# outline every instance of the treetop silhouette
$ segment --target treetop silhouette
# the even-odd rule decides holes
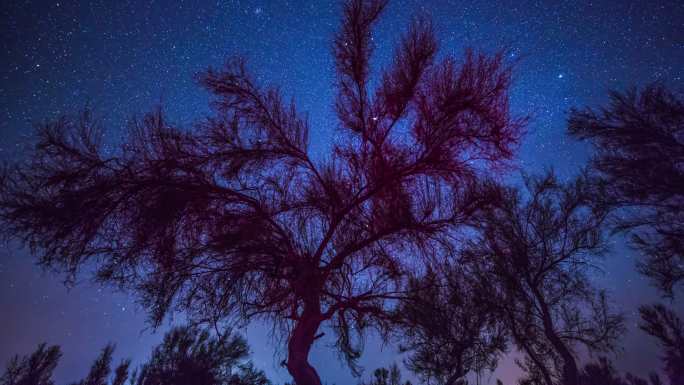
[[[650,277],[659,289],[668,296],[674,296],[676,288],[684,282],[684,192],[684,102],[682,95],[670,91],[662,85],[654,84],[639,90],[635,89],[624,92],[612,92],[607,106],[596,109],[573,110],[570,116],[568,128],[570,134],[580,139],[592,142],[597,150],[592,162],[593,183],[600,188],[601,193],[596,195],[596,202],[618,210],[619,214],[614,217],[616,230],[629,233],[633,245],[645,254],[639,265],[641,272]]]
[[[462,62],[452,58],[436,59],[437,43],[428,19],[416,19],[399,42],[392,64],[379,76],[379,87],[370,91],[371,29],[388,2],[377,0],[349,0],[343,6],[342,25],[332,44],[337,74],[335,103],[341,139],[333,144],[333,152],[323,159],[312,159],[307,148],[310,125],[293,104],[285,103],[279,90],[258,85],[242,59],[231,59],[223,69],[208,69],[199,81],[213,96],[214,113],[187,131],[172,125],[159,109],[132,123],[130,135],[118,151],[103,151],[102,127],[89,111],[76,118],[63,117],[39,126],[37,147],[26,163],[10,166],[3,174],[0,192],[0,214],[4,235],[24,241],[44,266],[65,272],[72,280],[84,265],[96,266],[96,280],[136,291],[157,325],[169,311],[182,310],[198,322],[265,319],[284,332],[287,340],[287,368],[298,385],[321,384],[318,374],[308,362],[309,352],[324,326],[335,331],[338,349],[352,366],[360,354],[363,332],[369,327],[382,327],[395,300],[402,297],[406,273],[453,242],[453,233],[489,200],[479,181],[489,170],[503,167],[519,140],[525,120],[512,117],[507,106],[512,71],[500,54],[492,56],[467,52]]]
[[[608,247],[603,226],[609,211],[592,205],[593,188],[584,174],[563,184],[550,172],[539,176],[525,177],[525,190],[509,187],[501,188],[502,198],[489,208],[481,211],[482,219],[476,222],[480,228],[479,234],[468,242],[461,255],[461,260],[468,275],[479,278],[481,287],[490,294],[482,297],[482,301],[489,301],[505,325],[511,339],[524,355],[523,360],[519,362],[528,375],[527,383],[579,385],[580,372],[575,352],[580,345],[591,352],[611,351],[624,328],[622,315],[611,310],[605,292],[595,288],[589,274],[597,268],[599,259]]]

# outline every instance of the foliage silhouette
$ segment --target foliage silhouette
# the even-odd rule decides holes
[[[401,336],[401,350],[409,353],[406,363],[407,368],[418,375],[424,382],[448,385],[464,383],[466,375],[470,372],[479,372],[496,367],[498,358],[505,350],[507,336],[503,325],[498,319],[495,308],[487,301],[481,299],[489,294],[473,283],[470,277],[460,269],[458,263],[441,269],[441,273],[431,270],[422,276],[409,281],[409,293],[397,312],[398,332]]]
[[[115,348],[113,344],[109,344],[105,346],[100,354],[93,363],[87,377],[72,385],[109,385],[108,378],[110,377],[112,356]],[[123,385],[128,377],[128,372],[130,364],[130,360],[124,360],[115,370],[111,383],[111,385]]]
[[[127,383],[133,385],[265,385],[271,384],[262,371],[255,369],[249,358],[249,349],[245,340],[241,337],[230,332],[214,337],[207,331],[194,326],[184,326],[171,329],[164,337],[163,342],[154,349],[150,359],[129,375],[131,360],[123,360],[115,369],[112,376],[111,366],[114,344],[107,345],[93,363],[87,377],[72,385],[123,385]],[[16,357],[11,360],[4,374],[0,379],[1,385],[54,385],[51,375],[61,356],[60,349],[57,345],[48,348],[42,343],[34,353],[21,359]]]
[[[639,265],[640,270],[652,279],[663,292],[672,297],[678,284],[684,282],[684,183],[684,162],[684,98],[670,92],[660,85],[651,85],[640,91],[634,89],[623,93],[612,92],[609,106],[597,110],[589,109],[572,111],[569,121],[569,133],[575,137],[591,141],[597,152],[593,160],[593,174],[598,191],[596,197],[600,204],[622,209],[616,219],[615,228],[619,231],[630,231],[633,245],[644,252],[645,258]]]
[[[622,331],[622,316],[610,312],[604,293],[593,288],[587,273],[596,267],[597,259],[606,249],[602,228],[607,212],[591,210],[591,189],[585,177],[581,176],[565,184],[558,182],[552,172],[542,176],[525,178],[526,194],[512,187],[500,188],[500,204],[482,212],[480,235],[470,242],[463,252],[462,260],[471,275],[480,277],[481,286],[490,293],[481,300],[491,299],[514,342],[525,355],[524,360],[518,363],[529,373],[528,383],[577,385],[580,378],[574,350],[577,343],[592,351],[610,350]]]
[[[642,321],[639,326],[643,330],[650,335],[656,338],[664,350],[663,363],[664,361],[664,370],[670,381],[670,385],[684,385],[684,324],[680,318],[671,310],[660,304],[648,306],[642,306],[639,310]]]
[[[392,65],[379,76],[375,91],[370,90],[371,29],[387,2],[382,0],[350,0],[343,5],[342,27],[333,42],[338,94],[335,105],[339,121],[339,135],[328,158],[312,160],[307,149],[309,125],[292,103],[287,105],[278,89],[258,86],[242,59],[230,60],[224,69],[206,71],[198,80],[214,96],[214,114],[187,131],[172,126],[160,110],[132,123],[131,134],[119,151],[103,151],[101,127],[88,111],[78,119],[61,118],[41,126],[35,152],[27,163],[8,167],[1,178],[0,213],[3,234],[26,243],[46,267],[66,272],[71,280],[85,264],[97,267],[96,279],[136,291],[149,310],[153,324],[159,324],[169,311],[182,310],[198,322],[265,319],[283,332],[287,341],[287,368],[298,385],[319,385],[321,380],[307,358],[324,325],[335,331],[338,349],[353,369],[361,350],[365,329],[385,326],[392,304],[404,294],[405,273],[452,239],[451,234],[488,200],[477,186],[481,176],[506,164],[519,140],[524,121],[510,116],[507,93],[512,75],[501,54],[492,56],[468,52],[460,63],[452,58],[436,61],[437,44],[428,20],[417,18],[398,44]]]
[[[47,344],[40,344],[36,350],[31,355],[22,357],[15,356],[10,360],[4,373],[0,379],[0,385],[54,385],[52,378],[52,374],[62,354],[58,345],[47,347]]]
[[[179,385],[192,383],[198,385],[270,385],[269,381],[262,372],[254,368],[251,362],[246,360],[249,354],[249,349],[246,342],[242,337],[230,333],[226,333],[218,337],[213,337],[205,330],[200,330],[194,326],[186,326],[173,329],[166,334],[162,343],[155,348],[149,361],[138,370],[133,377],[132,383],[136,385]]]

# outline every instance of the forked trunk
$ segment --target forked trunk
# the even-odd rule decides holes
[[[300,318],[296,323],[288,342],[288,353],[287,368],[296,385],[321,385],[321,380],[315,369],[309,364],[308,359],[309,353],[315,339],[317,331],[322,321],[322,317],[320,313],[320,309],[314,305],[310,305],[305,309]]]

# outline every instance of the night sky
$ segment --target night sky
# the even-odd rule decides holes
[[[331,39],[338,26],[340,5],[337,1],[57,1],[53,2],[4,0],[0,6],[0,159],[20,160],[30,146],[33,123],[76,111],[88,103],[106,122],[110,143],[121,139],[127,118],[142,114],[161,102],[174,123],[188,124],[207,113],[207,94],[195,84],[194,75],[208,66],[221,66],[229,55],[241,54],[262,83],[276,83],[310,115],[312,152],[323,154],[329,148],[336,122],[332,106],[334,72],[330,53]],[[421,11],[432,15],[443,54],[460,55],[467,45],[489,51],[506,46],[517,64],[511,103],[516,114],[532,116],[528,134],[519,153],[518,166],[531,173],[553,166],[563,178],[571,175],[588,160],[588,149],[565,136],[565,120],[570,107],[605,103],[607,90],[661,81],[676,90],[684,90],[684,1],[663,1],[394,1],[386,10],[375,32],[376,51],[373,66],[377,69],[390,60],[393,44],[412,16]],[[109,341],[117,343],[116,359],[130,357],[136,362],[145,359],[170,323],[183,321],[180,315],[155,332],[145,323],[146,315],[131,296],[89,283],[86,274],[74,289],[64,288],[61,277],[40,270],[26,251],[9,244],[0,246],[0,369],[14,353],[27,354],[41,342],[62,345],[64,356],[54,376],[59,385],[82,378],[99,350]],[[605,261],[605,274],[597,277],[597,284],[611,291],[615,305],[627,314],[629,331],[622,341],[623,350],[615,358],[619,368],[643,375],[660,366],[657,347],[634,326],[637,306],[658,299],[646,280],[633,271],[637,253],[625,248],[621,238],[615,238],[615,246]],[[283,357],[263,325],[256,324],[244,331],[252,347],[254,362],[279,384],[290,378],[278,364]],[[357,383],[323,339],[311,356],[324,382],[342,384]],[[361,363],[370,371],[398,359],[394,346],[381,347],[377,338],[370,337]],[[497,377],[512,385],[519,371],[509,355],[493,377],[484,377],[484,383]],[[683,309],[681,297],[675,308]]]

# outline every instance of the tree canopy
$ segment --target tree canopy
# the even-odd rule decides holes
[[[482,176],[505,165],[519,141],[524,120],[511,116],[507,102],[512,70],[502,54],[488,55],[468,51],[463,58],[436,58],[437,44],[429,19],[417,18],[399,40],[391,64],[371,79],[372,28],[388,2],[381,0],[350,0],[344,3],[341,26],[333,42],[337,96],[334,102],[339,129],[330,154],[315,160],[308,150],[309,120],[274,87],[261,86],[242,58],[230,59],[224,68],[204,71],[198,82],[212,94],[214,113],[187,130],[170,123],[160,109],[132,122],[129,136],[118,150],[103,150],[102,127],[89,111],[76,118],[62,117],[39,126],[37,146],[26,163],[9,166],[0,179],[0,217],[3,235],[24,241],[47,267],[65,271],[71,279],[87,264],[96,268],[96,279],[138,292],[155,325],[170,311],[181,310],[198,322],[265,319],[287,335],[287,368],[299,385],[320,385],[320,379],[307,357],[323,326],[335,331],[338,349],[353,368],[361,350],[364,329],[383,326],[394,302],[403,295],[406,273],[454,239],[452,234],[489,200],[478,186]]]

